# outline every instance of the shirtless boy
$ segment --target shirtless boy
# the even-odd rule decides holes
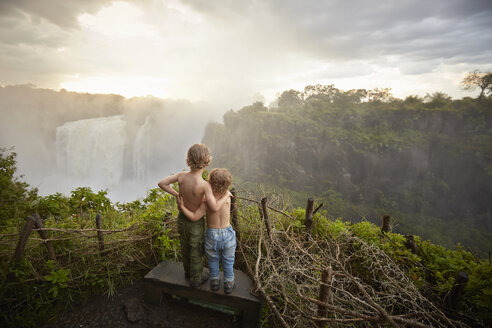
[[[207,206],[211,209],[216,211],[222,207],[229,198],[227,194],[220,199],[216,199],[213,194],[209,183],[202,179],[202,174],[205,168],[210,164],[211,158],[209,150],[204,144],[195,144],[188,149],[187,158],[187,163],[190,168],[189,172],[181,172],[167,177],[161,180],[158,184],[160,188],[174,196],[181,199],[184,206],[189,209],[195,211],[200,207],[204,199]],[[195,288],[208,280],[208,275],[203,275],[204,233],[205,229],[203,215],[195,221],[191,221],[181,212],[178,213],[178,227],[181,244],[181,248],[185,277],[190,279],[191,286]],[[179,193],[173,189],[172,184],[178,183],[179,189]]]
[[[210,286],[213,291],[218,291],[220,283],[220,275],[219,266],[221,259],[224,275],[224,293],[230,294],[234,286],[234,275],[233,268],[236,244],[236,234],[230,223],[230,192],[227,190],[231,183],[231,175],[227,169],[220,168],[211,170],[209,177],[209,181],[214,197],[218,200],[226,199],[225,203],[222,207],[215,209],[209,206],[208,202],[204,202],[196,211],[191,211],[181,197],[178,198],[178,207],[191,221],[198,220],[206,213],[207,221],[207,229],[205,237],[205,252],[207,256],[210,275]]]

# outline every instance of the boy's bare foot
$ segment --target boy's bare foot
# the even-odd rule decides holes
[[[234,281],[227,281],[229,282],[224,282],[224,290],[225,294],[230,294],[232,291],[234,287]]]
[[[210,282],[210,286],[212,291],[216,291],[218,290],[220,285],[220,281],[217,279],[212,279]]]
[[[197,281],[193,281],[192,280],[191,285],[193,288],[197,288],[208,280],[210,276],[208,272],[203,272],[201,279]]]

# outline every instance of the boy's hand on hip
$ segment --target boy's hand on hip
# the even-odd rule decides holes
[[[178,208],[179,210],[183,209],[181,208],[184,207],[184,201],[182,197],[178,195],[176,196],[177,200]]]

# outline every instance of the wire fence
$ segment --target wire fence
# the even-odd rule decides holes
[[[312,235],[313,216],[321,208],[322,204],[315,209],[313,199],[308,199],[302,230],[295,223],[295,219],[287,210],[289,202],[274,194],[270,199],[244,190],[232,190],[231,220],[238,237],[237,265],[247,272],[254,282],[252,292],[264,299],[270,311],[268,319],[274,326],[289,327],[323,327],[327,324],[334,327],[353,325],[368,327],[379,325],[419,327],[467,327],[463,322],[452,320],[430,300],[421,293],[401,267],[392,260],[384,251],[351,234],[342,235],[335,238],[319,238]],[[0,234],[0,261],[9,263],[9,282],[30,283],[48,280],[53,271],[39,270],[49,259],[60,268],[72,268],[64,283],[74,286],[81,282],[99,283],[98,275],[109,275],[103,271],[110,270],[116,275],[133,270],[151,269],[162,260],[158,253],[169,252],[170,243],[164,246],[156,244],[156,239],[165,236],[169,241],[177,240],[176,219],[169,215],[162,219],[159,225],[148,222],[140,222],[122,229],[101,229],[101,215],[95,217],[95,228],[72,229],[68,228],[44,227],[39,215],[35,214],[27,219],[25,224],[18,233]],[[15,268],[21,265],[24,258],[32,269],[20,279],[15,276]],[[179,259],[178,248],[171,241],[175,260]],[[19,300],[14,298],[5,298],[0,304],[14,303]],[[116,287],[109,284],[110,295]],[[357,276],[363,267],[364,276]]]
[[[254,281],[253,291],[263,299],[269,307],[270,321],[274,326],[285,327],[341,327],[350,326],[371,327],[378,325],[417,327],[468,327],[464,322],[450,319],[444,311],[418,289],[405,270],[381,249],[348,232],[340,234],[334,238],[327,232],[321,237],[312,233],[314,214],[322,207],[320,203],[315,209],[313,199],[308,198],[303,225],[296,224],[296,218],[286,212],[284,208],[279,209],[267,204],[267,197],[262,197],[259,201],[250,195],[246,197],[238,196],[234,199],[244,201],[248,204],[258,207],[259,219],[253,225],[245,218],[235,218],[237,206],[244,210],[244,203],[232,202],[232,220],[240,232],[239,253],[242,265]],[[388,227],[389,216],[384,216],[381,231],[381,238],[385,238]],[[274,198],[272,203],[283,204],[281,200]]]

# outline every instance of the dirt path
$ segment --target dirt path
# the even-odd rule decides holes
[[[226,328],[239,327],[240,323],[238,318],[216,311],[211,310],[166,296],[159,307],[144,302],[144,294],[143,281],[139,280],[134,284],[118,291],[118,295],[110,298],[102,296],[93,297],[82,307],[63,316],[55,322],[45,325],[44,328],[65,327],[89,328],[104,327],[131,327],[135,328],[154,327],[170,328],[203,327],[222,327]]]

